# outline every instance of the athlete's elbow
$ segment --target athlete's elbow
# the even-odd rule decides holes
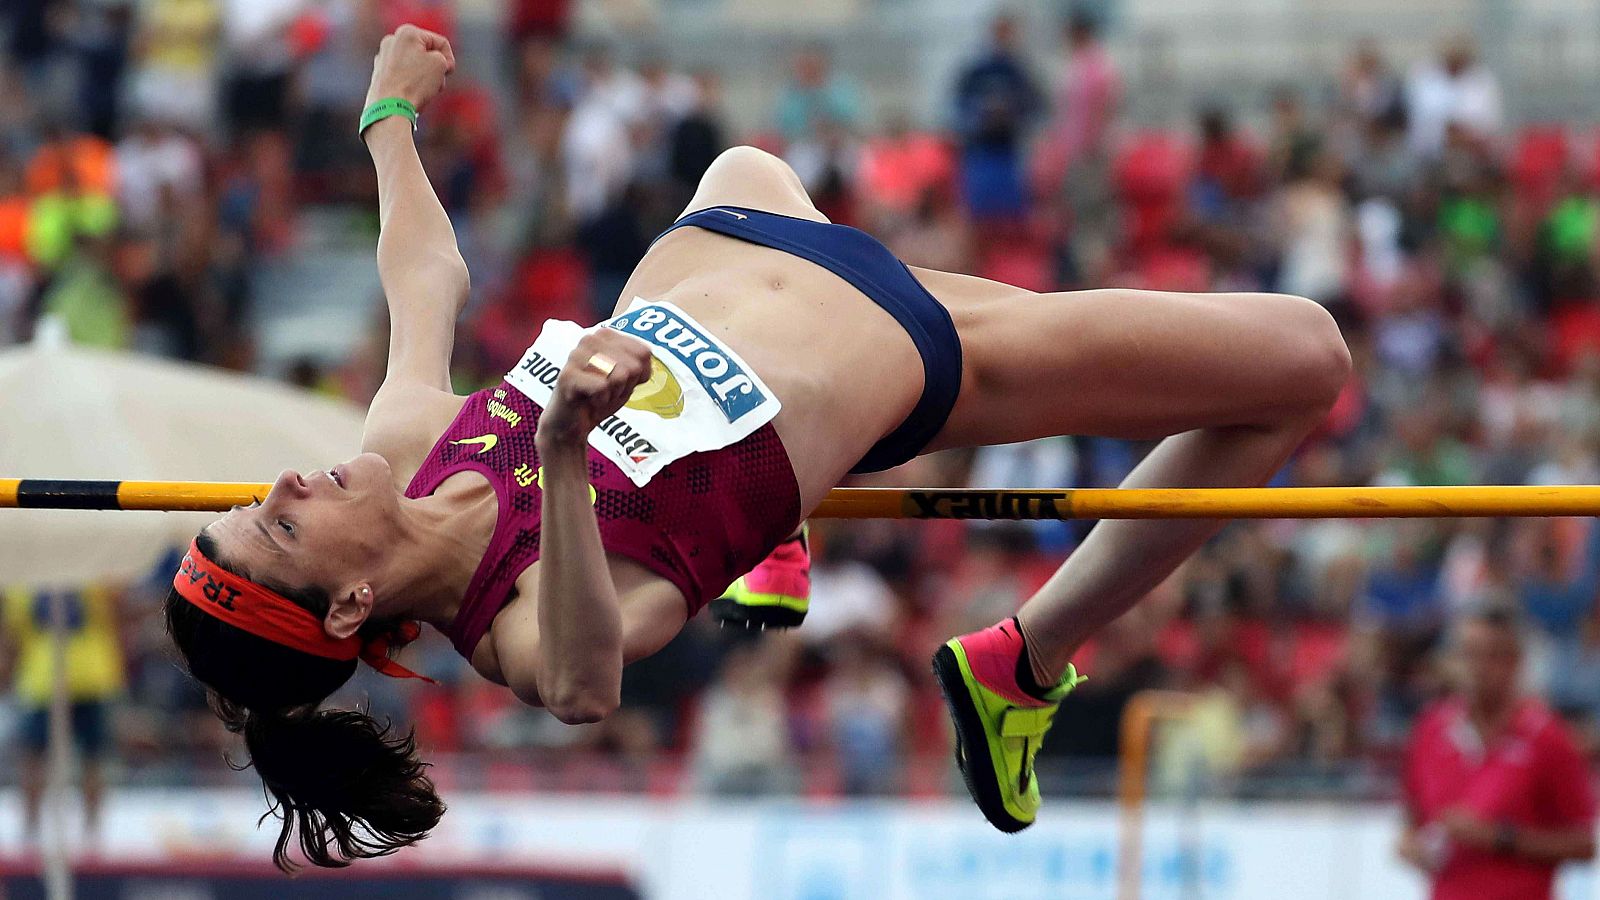
[[[463,304],[471,293],[471,273],[457,251],[454,261],[450,263],[448,271],[450,297]]]
[[[421,248],[393,241],[387,242],[380,238],[377,254],[378,273],[387,294],[415,292],[432,297],[446,297],[460,305],[464,303],[471,290],[470,272],[456,245]]]
[[[615,711],[620,704],[620,666],[615,678],[597,677],[564,678],[558,677],[551,680],[551,686],[543,695],[546,707],[557,719],[567,724],[584,724],[601,721]]]
[[[452,247],[447,250],[441,250],[429,260],[427,264],[433,274],[433,278],[441,294],[454,301],[459,305],[465,302],[471,290],[470,272],[456,247]]]
[[[616,710],[620,704],[620,698],[614,693],[592,693],[576,692],[547,699],[547,709],[562,723],[572,725],[589,724],[603,720]]]
[[[595,704],[578,706],[555,713],[558,719],[565,724],[572,725],[579,725],[596,723],[602,721],[615,711],[615,705],[607,705]]]

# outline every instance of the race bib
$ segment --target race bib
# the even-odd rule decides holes
[[[603,421],[589,434],[589,443],[619,467],[637,485],[644,486],[665,466],[692,453],[719,449],[739,441],[773,419],[782,407],[777,397],[738,355],[684,312],[668,302],[634,299],[626,311],[593,327],[613,329],[647,342],[652,352],[651,379],[637,387],[623,408]],[[505,379],[541,407],[548,407],[560,371],[582,337],[591,330],[565,320],[547,320],[536,340]]]

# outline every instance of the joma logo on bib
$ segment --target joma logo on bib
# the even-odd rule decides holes
[[[651,351],[651,379],[637,386],[623,406],[598,424],[588,435],[588,444],[617,467],[634,485],[642,487],[669,465],[692,454],[731,446],[772,421],[782,407],[779,399],[737,352],[720,341],[713,330],[698,324],[690,314],[664,301],[649,302],[635,298],[628,311],[600,324],[645,342]],[[548,320],[515,368],[506,374],[506,383],[537,405],[548,409],[563,369],[589,329],[567,320]]]
[[[722,351],[693,325],[659,308],[646,307],[634,313],[622,316],[607,326],[640,338],[666,350],[684,362],[729,422],[734,422],[763,403],[768,398],[739,364]]]
[[[602,421],[595,427],[593,434],[605,435],[630,459],[636,463],[644,462],[659,452],[659,448],[628,424],[613,414]],[[553,388],[561,372],[561,367],[536,351],[529,353],[519,366],[542,385]]]

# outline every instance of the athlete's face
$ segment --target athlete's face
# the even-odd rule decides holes
[[[399,498],[387,460],[377,454],[365,453],[328,471],[313,471],[303,475],[290,469],[281,473],[264,500],[248,507],[236,506],[206,530],[216,540],[221,558],[254,579],[270,581],[290,588],[317,587],[339,597],[379,569],[393,540],[398,519]]]

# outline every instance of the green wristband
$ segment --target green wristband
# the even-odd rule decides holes
[[[399,97],[388,97],[376,101],[367,106],[361,115],[358,130],[358,136],[364,133],[367,128],[379,121],[392,116],[403,116],[409,120],[415,130],[419,112],[410,101]]]

